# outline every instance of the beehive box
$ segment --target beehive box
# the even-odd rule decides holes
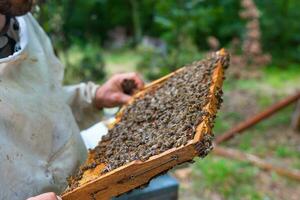
[[[147,183],[154,177],[170,169],[179,164],[190,161],[195,157],[205,157],[212,148],[212,133],[213,121],[221,104],[222,86],[224,75],[224,70],[229,66],[229,54],[223,49],[204,60],[185,66],[170,74],[149,84],[141,91],[135,94],[129,104],[123,107],[117,115],[115,121],[111,126],[108,135],[104,137],[97,147],[90,151],[86,163],[80,168],[79,173],[70,179],[70,186],[63,195],[63,200],[88,199],[109,199],[131,190]]]

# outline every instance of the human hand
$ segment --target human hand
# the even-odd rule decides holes
[[[122,82],[127,79],[128,80],[132,80],[136,83],[137,89],[139,89],[143,88],[144,84],[144,83],[138,74],[134,73],[125,73],[121,74],[117,74],[111,77],[105,84],[101,86],[97,89],[95,99],[95,104],[98,109],[105,107],[108,108],[119,106],[125,104],[130,100],[130,96],[124,93],[123,89],[122,88]]]
[[[46,193],[33,197],[28,198],[27,200],[62,200],[60,197],[56,196],[56,194],[52,192],[48,193]]]

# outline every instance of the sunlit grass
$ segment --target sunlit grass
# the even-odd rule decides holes
[[[276,89],[279,94],[286,91],[290,91],[290,88],[295,89],[295,86],[300,85],[300,65],[291,65],[286,67],[274,66],[270,66],[262,67],[262,72],[261,77],[257,78],[249,79],[229,79],[224,82],[224,90],[240,89],[245,90],[256,91],[264,91],[269,90],[271,91]]]
[[[115,73],[124,72],[129,72],[136,71],[137,69],[137,65],[141,59],[141,56],[137,51],[133,50],[121,50],[117,51],[105,51],[103,54],[104,59],[106,66],[106,70],[109,76],[110,75]]]
[[[221,194],[227,199],[239,199],[242,197],[245,199],[260,199],[261,195],[257,192],[256,188],[252,185],[255,181],[255,176],[258,170],[258,169],[248,164],[243,162],[239,162],[217,157],[209,155],[209,156],[202,160],[200,159],[196,159],[196,162],[193,166],[193,172],[195,177],[194,186],[196,188],[208,189],[212,191],[217,192]]]
[[[273,87],[278,89],[282,89],[289,86],[295,85],[300,83],[300,75],[299,77],[300,71],[300,65],[299,65],[293,64],[295,65],[281,66],[269,66],[265,68],[264,69],[264,81],[269,84]]]

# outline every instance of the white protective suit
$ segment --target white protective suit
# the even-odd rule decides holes
[[[64,68],[55,56],[49,39],[30,13],[17,19],[20,26],[19,43],[21,50],[6,58],[0,59],[0,175],[0,200],[23,200],[31,196],[50,191],[60,193],[66,186],[66,178],[85,160],[86,150],[80,136],[79,126],[82,127],[99,115],[99,111],[92,105],[97,85],[91,83],[68,87],[62,87],[62,81]]]

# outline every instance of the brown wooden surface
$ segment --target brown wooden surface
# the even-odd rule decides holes
[[[78,188],[66,193],[62,195],[63,200],[74,200],[78,199],[83,200],[105,200],[117,195],[124,193],[149,182],[150,179],[159,174],[166,171],[179,164],[191,160],[198,155],[197,148],[197,144],[202,141],[204,134],[211,134],[211,128],[209,125],[209,116],[205,116],[202,121],[197,127],[194,139],[184,146],[178,148],[174,148],[155,156],[153,156],[148,160],[144,162],[140,161],[134,161],[128,164],[118,168],[101,176],[99,175],[101,171],[105,166],[104,164],[99,166],[93,170],[89,170],[85,172]],[[217,89],[222,87],[223,79],[223,66],[219,61],[213,73],[212,84],[210,88],[210,100],[205,107],[206,111],[212,115],[216,114],[217,109],[216,106],[217,101],[215,96],[215,92]],[[133,96],[131,103],[137,98],[150,91],[150,90],[154,90],[170,77],[182,69],[181,69],[153,82],[145,87],[144,89]],[[112,125],[116,124],[121,118],[124,108],[117,114],[116,120]],[[224,49],[218,52],[222,56],[228,56]],[[93,156],[89,156],[91,160]]]
[[[295,132],[300,133],[300,102],[299,99],[296,105],[296,108],[292,116],[291,126]]]

